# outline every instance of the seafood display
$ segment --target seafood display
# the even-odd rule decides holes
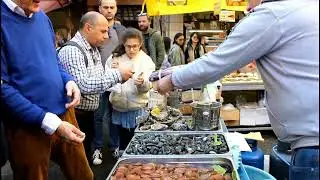
[[[133,137],[126,150],[124,156],[126,155],[130,156],[131,155],[177,155],[200,154],[224,154],[229,152],[229,148],[226,141],[225,137],[221,134],[173,134],[157,133],[153,134],[149,133],[145,133],[141,134],[137,134]]]
[[[225,76],[221,81],[222,84],[242,83],[263,83],[262,79],[260,78],[258,73],[257,72],[253,72],[241,73],[235,72]]]
[[[189,165],[183,164],[179,164],[175,166],[168,164],[158,164],[150,163],[146,164],[136,163],[134,164],[121,164],[115,173],[111,178],[111,180],[115,180],[123,178],[130,180],[137,180],[143,178],[149,178],[153,179],[156,178],[160,179],[163,178],[168,180],[171,179],[179,179],[210,180],[217,180],[215,179],[224,180],[232,180],[231,173],[220,174],[212,168],[195,168]],[[230,167],[225,167],[229,171]]]
[[[225,158],[207,159],[205,160],[197,158],[189,159],[175,159],[171,158],[163,159],[164,158],[148,159],[135,158],[133,159],[123,159],[119,160],[114,168],[109,175],[108,180],[118,180],[122,179],[133,180],[148,179],[153,180],[153,179],[160,180],[236,180],[240,178],[237,173],[233,168],[233,164],[229,159]]]
[[[165,109],[160,107],[156,107],[151,110],[147,110],[147,113],[143,116],[141,116],[137,117],[137,122],[138,126],[137,130],[140,131],[182,131],[193,130],[194,128],[194,124],[191,116],[187,118],[182,116],[182,113],[177,109],[167,106],[167,108]]]

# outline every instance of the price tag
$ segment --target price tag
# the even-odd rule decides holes
[[[226,22],[235,22],[235,11],[231,11],[221,10],[219,14],[219,21]]]
[[[183,5],[187,5],[187,0],[167,0],[167,1],[168,6],[178,6],[181,5],[179,6]]]

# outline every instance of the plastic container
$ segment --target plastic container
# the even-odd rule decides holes
[[[249,180],[275,180],[277,179],[273,177],[273,176],[266,172],[262,170],[251,166],[245,165],[244,166],[245,169],[247,176],[248,174]]]
[[[150,90],[149,93],[148,108],[150,108],[150,109],[156,106],[162,106],[166,108],[167,104],[167,97],[162,95],[156,91],[152,90]]]
[[[287,151],[280,151],[277,144],[272,148],[272,152],[270,154],[270,167],[269,171],[271,175],[273,175],[276,179],[287,180],[289,179],[289,168],[291,161],[291,152]]]
[[[246,165],[249,165],[258,168],[262,170],[264,169],[264,154],[262,150],[258,147],[257,146],[257,142],[256,140],[246,139],[247,142],[251,148],[252,152],[241,152],[242,163]]]
[[[170,92],[169,91],[169,96],[167,98],[167,105],[174,108],[179,109],[181,105],[180,103],[181,101],[181,90],[175,89],[174,91]]]
[[[243,164],[241,162],[240,165],[237,171],[239,175],[240,179],[241,180],[250,180],[248,175]]]

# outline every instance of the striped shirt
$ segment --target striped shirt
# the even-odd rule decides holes
[[[101,62],[101,57],[97,47],[92,47],[81,33],[77,32],[75,36],[70,40],[77,43],[84,51],[88,60],[88,66],[86,67],[84,56],[78,48],[73,46],[66,46],[62,48],[59,52],[60,62],[63,65],[67,72],[71,74],[74,78],[81,92],[81,100],[80,104],[75,108],[88,111],[94,111],[98,108],[99,104],[99,98],[100,94],[104,92],[111,87],[116,84],[122,81],[120,72],[116,69],[106,69],[106,72],[104,69]]]

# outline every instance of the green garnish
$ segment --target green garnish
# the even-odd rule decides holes
[[[232,180],[238,180],[236,176],[236,171],[234,169],[232,172]]]
[[[191,119],[187,119],[186,122],[189,127],[193,127],[193,120]]]
[[[226,169],[222,167],[219,165],[213,165],[213,167],[212,167],[214,171],[216,171],[218,174],[223,175],[226,173]]]
[[[213,137],[213,146],[218,146],[222,144],[221,140],[218,140],[218,138],[217,134],[214,134]]]

